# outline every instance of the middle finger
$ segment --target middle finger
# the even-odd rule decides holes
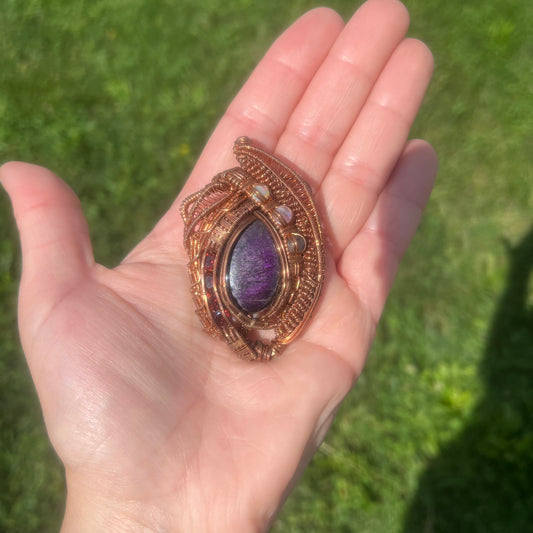
[[[284,158],[300,171],[309,183],[315,188],[322,181],[335,155],[351,128],[381,71],[407,31],[409,18],[406,8],[396,0],[368,0],[352,17],[332,48],[328,56],[317,72],[292,115],[278,142],[275,153]]]

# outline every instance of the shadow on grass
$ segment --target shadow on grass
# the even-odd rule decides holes
[[[484,359],[480,370],[486,386],[485,394],[462,433],[444,447],[438,457],[433,460],[420,478],[418,491],[406,515],[403,533],[478,533],[520,533],[533,531],[533,306],[528,297],[528,282],[533,276],[533,227],[516,247],[508,249],[510,268],[506,289],[499,303],[487,340]]]

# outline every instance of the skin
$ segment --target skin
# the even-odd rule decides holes
[[[432,55],[422,42],[405,38],[409,20],[405,6],[394,0],[368,0],[346,25],[335,12],[321,7],[306,14],[281,35],[264,57],[221,119],[176,202],[117,268],[109,269],[94,262],[87,226],[76,195],[63,181],[44,168],[20,162],[9,162],[0,168],[0,179],[11,199],[22,243],[23,265],[19,304],[19,325],[23,347],[37,389],[50,439],[65,467],[68,495],[62,531],[253,532],[265,531],[325,435],[339,405],[360,374],[402,255],[415,231],[433,185],[438,161],[432,148],[422,140],[406,140],[433,71]],[[313,187],[328,239],[328,271],[322,297],[306,330],[278,359],[268,363],[250,363],[237,359],[223,342],[205,335],[195,315],[189,290],[179,206],[183,199],[203,186],[219,171],[236,165],[231,152],[234,139],[245,134],[298,169]]]

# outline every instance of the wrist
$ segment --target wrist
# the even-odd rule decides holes
[[[123,494],[120,486],[109,487],[99,484],[83,482],[75,482],[67,476],[67,499],[61,533],[180,533],[184,531],[194,531],[200,533],[204,531],[258,533],[268,530],[271,520],[266,517],[258,520],[240,516],[232,518],[223,512],[223,520],[216,516],[217,512],[192,512],[190,508],[184,513],[176,510],[170,502],[158,501],[157,505],[135,499],[117,498],[116,494]]]
[[[102,532],[125,533],[142,532],[146,533],[159,532],[172,533],[176,530],[171,527],[169,521],[160,508],[145,502],[117,498],[116,494],[120,494],[120,489],[116,489],[115,495],[111,496],[111,491],[100,488],[101,490],[86,487],[82,484],[69,481],[67,475],[67,497],[64,517],[60,533],[97,533]]]
[[[248,506],[246,512],[242,514],[229,512],[222,505],[218,509],[212,508],[207,512],[189,504],[183,506],[183,499],[174,494],[172,498],[159,498],[152,493],[149,482],[140,489],[151,493],[149,502],[134,496],[123,486],[103,483],[104,476],[96,481],[90,476],[72,476],[67,474],[67,498],[65,512],[61,533],[180,533],[186,531],[204,532],[215,531],[219,533],[229,532],[260,533],[268,530],[273,518],[274,513],[250,515]]]

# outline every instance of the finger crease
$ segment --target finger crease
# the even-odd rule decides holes
[[[348,67],[351,71],[355,73],[357,77],[362,77],[364,82],[366,82],[369,88],[372,86],[375,80],[375,76],[373,76],[367,71],[363,68],[359,62],[351,60],[347,57],[343,55],[336,58],[335,61],[340,64]]]
[[[382,184],[382,175],[374,168],[361,162],[348,159],[342,164],[337,165],[333,164],[328,174],[338,174],[339,176],[347,181],[354,183],[363,189],[368,191],[376,196],[380,193],[383,187]],[[379,187],[375,185],[379,183]]]
[[[385,113],[391,115],[397,119],[399,119],[403,126],[409,129],[412,121],[403,113],[398,109],[390,105],[382,103],[377,100],[370,100],[364,105],[368,106],[372,106]],[[391,119],[387,119],[388,122]]]
[[[304,85],[306,85],[309,83],[309,79],[296,68],[289,62],[285,60],[278,56],[271,59],[272,63],[276,66],[280,67],[288,72],[289,76],[290,75],[299,81]]]
[[[274,137],[278,137],[282,129],[282,127],[277,123],[264,111],[257,106],[253,105],[241,109],[235,110],[230,107],[225,114],[233,120],[243,125],[243,131],[247,132],[259,130],[263,131],[267,131],[269,136]]]
[[[381,229],[377,226],[373,227],[365,225],[362,230],[360,234],[364,234],[365,233],[371,236],[380,240],[384,243],[384,247],[385,253],[390,254],[397,264],[399,264],[404,254],[404,247],[398,244],[396,239],[393,238],[392,234]]]
[[[402,195],[391,190],[385,192],[387,197],[395,199],[402,203],[415,208],[416,212],[420,214],[422,213],[425,207],[425,202],[424,204],[418,201],[413,197]]]
[[[339,145],[341,141],[340,137],[328,132],[328,128],[323,128],[315,124],[306,128],[301,126],[298,128],[287,128],[286,133],[290,136],[292,136],[315,152],[319,151],[328,158],[333,158],[335,147]]]

